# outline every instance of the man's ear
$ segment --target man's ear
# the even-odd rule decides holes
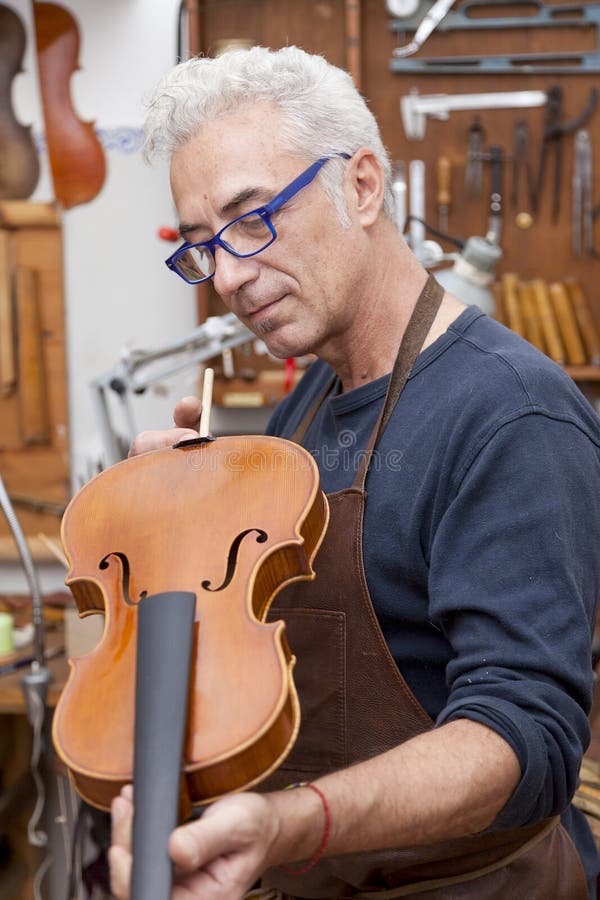
[[[348,168],[348,173],[356,215],[363,228],[372,225],[377,219],[383,206],[385,179],[384,173],[379,162],[374,154],[370,149],[362,148],[355,153]]]

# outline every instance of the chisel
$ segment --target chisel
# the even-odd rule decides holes
[[[571,301],[575,315],[587,354],[589,364],[600,365],[600,338],[593,318],[588,300],[578,279],[572,275],[564,279],[564,283]]]
[[[447,233],[448,229],[448,218],[451,199],[451,164],[448,156],[442,156],[438,158],[436,165],[437,192],[436,196],[438,213],[438,224],[441,232]]]
[[[580,335],[571,300],[563,283],[559,282],[549,284],[549,291],[552,304],[566,351],[567,361],[569,365],[583,365],[587,362],[586,353]]]

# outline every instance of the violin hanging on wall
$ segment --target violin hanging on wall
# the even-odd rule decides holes
[[[48,155],[56,199],[64,209],[88,202],[96,197],[103,185],[106,174],[105,155],[92,123],[81,121],[74,109],[70,94],[70,78],[78,70],[79,34],[77,23],[69,11],[53,3],[34,2],[33,7],[38,59],[39,76]]]
[[[21,72],[26,42],[26,35],[24,26],[17,14],[7,6],[0,4],[0,199],[27,199],[33,192],[39,179],[39,159],[30,128],[22,125],[17,121],[11,102],[12,82],[16,75]]]

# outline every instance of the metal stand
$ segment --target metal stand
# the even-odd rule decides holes
[[[231,313],[221,316],[209,317],[205,323],[183,338],[150,351],[136,350],[127,351],[115,368],[93,380],[91,384],[96,415],[98,421],[104,453],[104,463],[107,467],[123,459],[124,455],[122,443],[128,446],[137,432],[130,395],[143,393],[149,386],[157,381],[217,356],[226,350],[254,340],[255,336]],[[123,441],[119,441],[111,424],[108,397],[109,389],[117,398],[124,418],[126,431]],[[171,360],[171,365],[156,367],[156,363],[165,360]],[[142,376],[141,371],[154,365],[154,369]],[[173,361],[173,357],[180,357],[179,361]]]
[[[42,771],[44,752],[44,731],[47,691],[51,676],[45,664],[43,611],[39,584],[36,572],[25,537],[13,508],[3,480],[0,475],[0,503],[19,552],[32,599],[32,620],[34,627],[34,658],[29,673],[24,676],[22,684],[25,697],[27,716],[33,730],[32,756],[30,766],[37,792],[37,801],[28,828],[28,838],[31,845],[39,848],[47,846],[48,838],[46,832],[38,827],[44,812],[46,792]],[[39,885],[49,864],[49,857],[45,857],[35,882],[36,900],[38,896]]]

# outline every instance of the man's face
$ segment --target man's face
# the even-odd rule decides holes
[[[315,352],[344,333],[354,317],[352,306],[358,230],[355,224],[343,231],[334,208],[317,178],[272,216],[278,239],[259,255],[245,259],[237,258],[217,246],[214,286],[226,305],[280,358]],[[171,166],[171,186],[183,237],[190,242],[206,241],[235,217],[267,203],[314,160],[302,161],[281,150],[278,139],[280,112],[269,103],[258,103],[212,122],[196,137],[174,153]]]

